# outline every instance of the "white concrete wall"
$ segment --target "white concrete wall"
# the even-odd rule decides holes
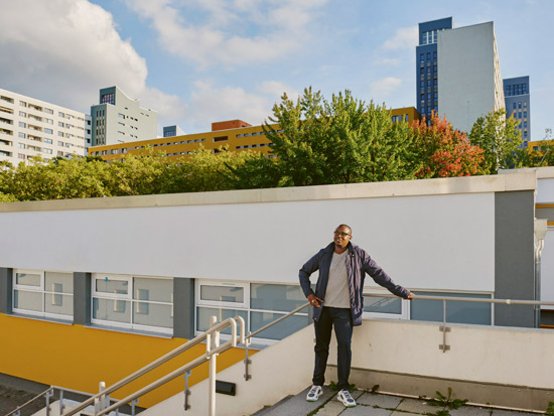
[[[354,242],[365,248],[397,282],[409,288],[481,291],[494,291],[494,188],[504,180],[517,181],[521,176],[503,175],[495,178],[490,177],[370,184],[344,185],[259,191],[270,197],[256,203],[258,191],[241,191],[173,196],[157,196],[152,204],[134,207],[126,201],[143,201],[149,198],[110,199],[103,208],[92,208],[103,200],[79,202],[80,206],[92,209],[48,209],[54,203],[42,203],[41,210],[0,212],[0,229],[8,238],[0,239],[1,266],[17,268],[162,276],[175,276],[245,281],[297,282],[297,271],[307,259],[330,241],[336,225],[343,222],[352,225]],[[177,201],[174,206],[156,206],[167,199]],[[227,203],[200,202],[211,197]],[[411,195],[399,189],[409,185]],[[187,197],[196,199],[196,203],[186,204]],[[412,195],[419,186],[422,195]],[[120,203],[120,207],[109,208]]]
[[[503,97],[502,84],[498,85],[499,74],[498,59],[496,51],[493,22],[479,24],[438,32],[438,83],[439,87],[438,102],[439,117],[445,117],[457,129],[468,132],[478,117],[485,115],[489,112],[498,109],[498,104]]]
[[[554,340],[554,331],[530,329],[449,324],[452,329],[447,334],[447,343],[452,348],[444,354],[438,347],[442,342],[442,334],[439,330],[439,323],[432,323],[411,321],[366,320],[361,327],[354,329],[352,367],[449,379],[548,389],[554,388],[554,360],[550,359]],[[333,343],[333,349],[330,353],[330,362],[336,363],[336,350]]]

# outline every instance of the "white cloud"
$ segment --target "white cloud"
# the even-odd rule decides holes
[[[147,70],[146,62],[135,50],[129,41],[121,38],[116,30],[111,14],[85,0],[51,0],[47,1],[19,0],[10,3],[10,7],[3,8],[0,14],[0,78],[3,87],[27,95],[85,112],[90,112],[90,106],[97,103],[99,88],[117,85],[131,97],[151,101],[162,117],[171,108],[183,108],[176,97],[167,95],[160,91],[148,88],[146,84]]]
[[[194,84],[195,89],[191,96],[185,117],[188,126],[184,126],[184,129],[188,131],[188,127],[192,127],[196,130],[207,130],[212,122],[216,121],[240,119],[252,124],[260,124],[264,122],[271,113],[271,108],[274,102],[264,94],[256,94],[239,87],[217,87],[207,81],[198,81]]]
[[[309,38],[308,27],[320,7],[325,4],[326,0],[310,0],[306,1],[286,0],[264,2],[252,0],[235,0],[235,2],[220,0],[198,1],[188,8],[179,8],[180,4],[176,1],[166,0],[127,0],[126,4],[141,17],[150,21],[159,38],[161,45],[169,52],[185,60],[194,62],[202,67],[216,64],[235,65],[242,65],[254,62],[268,62],[300,50]]]
[[[401,59],[397,58],[396,58],[379,57],[375,62],[377,65],[382,66],[399,66],[401,62]]]
[[[300,93],[295,89],[282,82],[272,80],[274,81],[266,81],[261,84],[257,89],[258,91],[267,95],[275,101],[279,101],[281,97],[285,92],[290,99],[296,100]]]
[[[371,83],[370,88],[371,97],[377,102],[379,102],[385,98],[389,96],[394,92],[401,86],[402,82],[401,78],[391,77],[386,77],[375,81]]]
[[[418,30],[417,26],[410,26],[397,29],[394,35],[383,43],[382,48],[386,50],[394,50],[405,49],[409,48],[412,49],[416,47],[418,43]]]

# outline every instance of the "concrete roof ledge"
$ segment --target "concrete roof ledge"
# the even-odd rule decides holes
[[[336,199],[381,198],[415,196],[515,191],[536,189],[538,172],[534,170],[518,170],[498,175],[411,180],[384,182],[360,183],[277,188],[170,194],[166,194],[101,198],[75,199],[5,203],[0,203],[0,212],[36,211],[133,208],[172,206],[283,202]],[[551,174],[554,178],[554,168]],[[543,176],[548,173],[543,170]]]

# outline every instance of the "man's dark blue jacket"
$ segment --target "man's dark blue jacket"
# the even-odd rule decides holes
[[[354,326],[361,325],[362,321],[363,305],[363,291],[365,275],[367,273],[373,278],[376,283],[386,288],[392,293],[406,299],[410,291],[403,287],[394,283],[388,274],[361,248],[349,242],[347,249],[348,251],[346,263],[351,310],[352,322]],[[316,294],[314,295],[323,300],[325,295],[329,276],[329,270],[335,246],[333,242],[326,247],[322,249],[304,264],[299,272],[299,278],[302,289],[306,297],[310,294]],[[319,274],[314,293],[311,287],[309,278],[312,273],[319,269]],[[321,308],[314,308],[313,319],[317,322],[321,312]]]

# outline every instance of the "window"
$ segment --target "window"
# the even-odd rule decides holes
[[[43,131],[48,134],[53,134],[53,130],[49,128],[44,128]]]
[[[372,317],[377,318],[402,319],[408,319],[408,313],[409,309],[406,302],[407,302],[398,297],[391,298],[387,297],[368,296],[364,296],[364,302],[363,317],[366,318]],[[384,292],[380,289],[371,289],[363,291],[366,293],[371,293],[377,295]]]
[[[173,326],[173,280],[169,278],[138,277],[117,275],[103,275],[97,274],[93,276],[92,289],[92,322],[97,324],[171,334]]]
[[[24,128],[28,125],[24,122],[20,122],[22,121],[18,122],[18,126],[22,128]]]
[[[254,283],[250,284],[246,283],[203,281],[197,281],[196,300],[196,331],[204,331],[210,326],[210,316],[216,316],[219,321],[238,315],[244,318],[248,329],[252,332],[258,329],[306,302],[299,285]],[[306,311],[280,323],[259,334],[259,339],[266,343],[283,338],[310,324]]]
[[[453,323],[482,324],[487,325],[491,325],[492,321],[492,304],[488,303],[482,303],[455,301],[448,301],[446,304],[446,321]],[[410,302],[410,316],[412,320],[439,321],[443,321],[443,302],[435,300],[418,300],[417,297]],[[416,291],[415,295],[445,296],[450,297],[462,297],[491,298],[490,294],[461,293],[439,292],[430,292]]]
[[[28,270],[15,270],[13,278],[13,306],[14,312],[45,317],[50,317],[65,320],[72,320],[73,316],[73,273],[32,271]]]

